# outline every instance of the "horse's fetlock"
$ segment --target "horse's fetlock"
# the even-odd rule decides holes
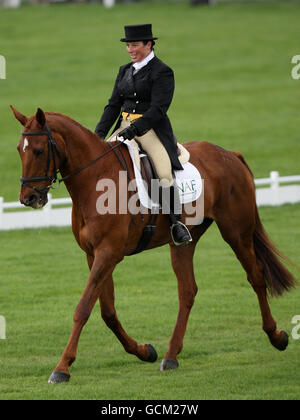
[[[69,356],[68,365],[69,366],[71,366],[76,359],[76,357],[75,356],[71,356],[70,358]]]
[[[270,325],[263,325],[263,330],[267,335],[272,336],[275,334],[276,334],[277,330],[276,331],[277,326],[275,321],[274,320],[274,324]]]
[[[137,344],[132,345],[131,343],[130,345],[128,345],[124,346],[124,348],[127,353],[137,355],[137,346],[138,348]]]

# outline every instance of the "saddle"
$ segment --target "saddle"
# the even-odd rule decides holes
[[[151,158],[142,148],[135,140],[129,141],[130,145],[133,149],[134,162],[141,174],[141,176],[144,181],[147,192],[149,197],[152,197],[152,188],[153,184],[152,180],[159,179],[156,172],[153,162]],[[148,221],[143,231],[142,235],[136,248],[130,255],[134,255],[144,250],[150,242],[156,230],[156,223],[158,212],[156,211],[153,213],[151,210]],[[188,162],[190,155],[188,151],[181,145],[177,142],[177,150],[179,161],[183,164]],[[156,203],[158,207],[159,207],[159,203]]]
[[[134,139],[123,142],[128,146],[132,153],[130,153],[134,164],[141,175],[149,197],[152,197],[151,191],[152,185],[152,180],[159,179],[155,170],[155,168],[151,158]],[[156,222],[158,214],[159,202],[153,203],[155,207],[147,207],[151,209],[148,221],[144,229],[141,237],[135,250],[129,255],[133,255],[139,253],[145,249],[150,242],[156,230]],[[177,152],[179,160],[182,165],[189,161],[190,155],[188,151],[179,143],[174,135],[174,142],[177,146]],[[114,133],[108,140],[108,144],[112,147],[110,143],[117,140],[117,137]],[[120,159],[118,155],[115,150],[116,156]]]
[[[150,156],[142,149],[141,145],[134,140],[130,140],[132,141],[127,141],[134,150],[134,162],[137,167],[138,168],[145,183],[146,188],[150,197],[152,196],[151,192],[152,179],[159,179],[156,172],[153,162]],[[190,155],[188,151],[179,143],[177,143],[177,153],[179,160],[182,165],[189,161]],[[173,140],[177,142],[176,138]]]
[[[148,154],[140,147],[139,153],[140,165],[140,172],[143,180],[144,180],[147,191],[149,196],[151,197],[152,195],[152,180],[154,179],[158,179],[158,177],[152,160]]]

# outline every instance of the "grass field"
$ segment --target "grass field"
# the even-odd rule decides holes
[[[256,297],[231,250],[223,241],[213,225],[200,242],[195,259],[195,269],[199,290],[187,329],[184,349],[179,357],[179,370],[159,373],[159,362],[167,348],[177,314],[177,287],[170,266],[168,246],[124,259],[115,272],[116,304],[119,317],[129,334],[141,342],[150,342],[156,347],[160,360],[154,364],[145,364],[127,354],[103,322],[96,306],[81,337],[77,359],[71,369],[71,383],[49,387],[47,379],[59,359],[72,327],[72,315],[87,279],[88,271],[84,255],[76,244],[69,228],[0,232],[0,315],[6,316],[7,340],[0,340],[0,399],[300,399],[299,365],[299,341],[291,338],[293,316],[300,313],[300,288],[270,303],[279,327],[290,334],[290,344],[286,352],[281,353],[272,348],[261,328],[261,321]],[[299,115],[300,81],[291,79],[291,58],[299,53],[299,29],[300,5],[297,1],[262,4],[221,4],[211,8],[192,8],[187,4],[166,2],[119,5],[109,11],[96,4],[77,5],[25,6],[17,10],[0,10],[0,54],[6,57],[7,79],[0,81],[0,194],[7,201],[16,201],[19,189],[20,164],[16,150],[20,129],[9,108],[10,103],[27,115],[33,114],[38,106],[47,111],[57,111],[71,116],[89,128],[94,128],[110,94],[118,67],[129,60],[120,41],[125,23],[152,22],[154,32],[159,38],[155,52],[175,70],[176,92],[169,114],[177,137],[183,141],[205,139],[228,149],[239,150],[244,154],[256,178],[268,176],[270,170],[279,170],[281,175],[298,174],[300,149]],[[300,204],[274,208],[264,208],[260,211],[265,227],[280,249],[299,265]],[[67,196],[66,190],[62,187],[53,196]]]
[[[153,364],[144,363],[124,352],[123,348],[101,319],[98,304],[94,309],[90,319],[83,331],[79,345],[78,357],[71,369],[71,381],[67,384],[52,386],[47,384],[48,377],[60,358],[72,326],[72,315],[87,279],[88,271],[84,256],[74,241],[70,229],[43,229],[0,233],[2,255],[0,279],[1,289],[1,313],[7,317],[7,340],[0,340],[0,399],[257,399],[300,399],[299,360],[300,340],[292,340],[292,317],[299,313],[299,289],[271,302],[272,311],[279,327],[285,329],[290,336],[290,344],[285,352],[279,352],[271,346],[261,328],[261,320],[256,297],[248,283],[244,273],[229,247],[223,242],[216,227],[212,226],[200,241],[195,258],[195,270],[199,291],[189,321],[183,350],[178,359],[181,366],[175,371],[159,372],[159,363],[167,348],[177,313],[177,286],[170,265],[168,246],[125,259],[115,271],[115,292],[118,315],[128,333],[140,342],[151,342],[157,349],[159,360]],[[299,264],[299,230],[300,204],[276,209],[267,208],[260,210],[264,225],[282,251]]]

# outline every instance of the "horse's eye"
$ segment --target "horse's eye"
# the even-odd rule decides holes
[[[34,150],[34,153],[37,157],[43,154],[45,152],[42,150],[36,149],[38,150]]]

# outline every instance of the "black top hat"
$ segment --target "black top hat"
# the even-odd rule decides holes
[[[121,40],[119,41],[125,42],[142,41],[155,40],[159,38],[157,38],[152,36],[152,24],[144,24],[140,25],[130,25],[124,26],[125,34],[125,38],[121,38]]]

